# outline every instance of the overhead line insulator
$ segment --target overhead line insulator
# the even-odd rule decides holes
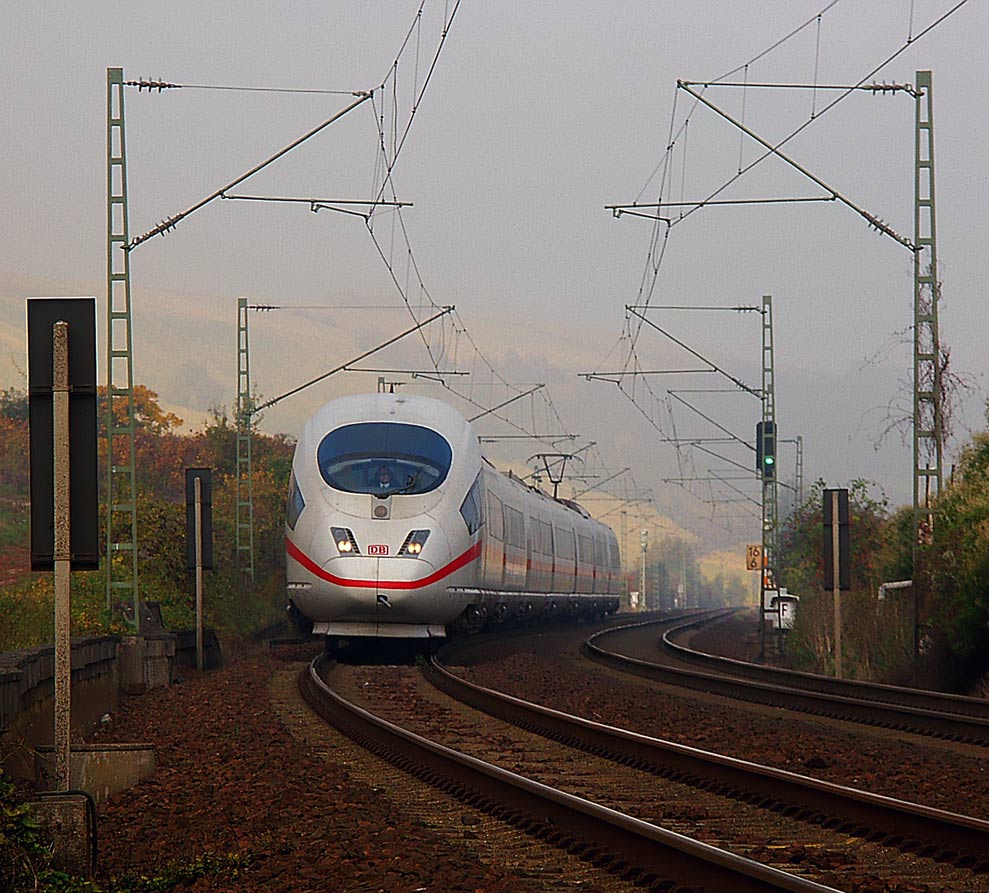
[[[160,92],[167,89],[177,89],[182,87],[182,85],[163,81],[161,80],[141,79],[134,81],[125,81],[123,85],[138,88],[138,93],[147,88],[149,93],[154,90]]]

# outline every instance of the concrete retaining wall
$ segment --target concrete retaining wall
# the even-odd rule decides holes
[[[175,637],[169,633],[147,636],[110,636],[73,639],[71,657],[72,679],[72,739],[77,740],[86,736],[104,714],[116,712],[121,692],[138,693],[170,683],[175,649]],[[54,743],[54,649],[51,645],[0,655],[0,758],[5,772],[15,778],[30,780],[35,778],[35,752]]]
[[[54,651],[52,646],[0,654],[0,756],[4,757],[4,771],[15,777],[29,779],[34,776],[34,748],[53,743]],[[115,711],[118,703],[119,682],[118,661],[119,638],[115,636],[73,639],[71,656],[72,676],[72,731],[74,737],[80,736],[94,725],[104,713]]]
[[[149,632],[142,625],[143,635],[80,638],[72,640],[72,739],[76,741],[87,736],[103,715],[117,711],[120,694],[138,694],[171,684],[176,666],[195,667],[195,633],[186,631],[175,634],[162,631]],[[49,645],[15,652],[0,653],[0,761],[6,774],[29,781],[35,777],[35,752],[54,743],[54,649]],[[206,667],[210,669],[222,665],[220,644],[213,630],[207,629],[204,636]]]

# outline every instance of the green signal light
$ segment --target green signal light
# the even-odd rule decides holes
[[[769,465],[773,465],[775,461],[774,457],[772,456],[765,456],[764,459],[764,464]]]

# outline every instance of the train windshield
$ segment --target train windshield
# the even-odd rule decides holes
[[[436,432],[417,425],[387,422],[367,422],[343,426],[332,431],[324,437],[317,450],[317,459],[323,480],[332,488],[350,493],[368,493],[379,496],[422,494],[435,489],[446,479],[452,459],[452,450],[446,439]]]

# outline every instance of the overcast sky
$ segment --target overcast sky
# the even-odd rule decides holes
[[[471,338],[498,373],[521,389],[544,381],[568,430],[596,443],[607,470],[630,466],[639,485],[653,488],[659,507],[712,541],[711,507],[662,479],[732,467],[699,453],[680,465],[644,415],[615,385],[578,376],[621,367],[625,305],[639,302],[652,227],[648,220],[613,217],[604,205],[656,200],[672,120],[678,134],[664,198],[701,199],[758,156],[757,146],[676,88],[677,79],[712,80],[751,60],[829,5],[823,0],[758,2],[462,2],[395,169],[394,180],[418,270],[433,302],[454,305]],[[382,85],[414,18],[419,2],[40,2],[7,5],[0,43],[0,195],[0,386],[22,385],[25,296],[105,294],[105,70],[119,65],[128,79],[159,78],[173,83],[361,91]],[[778,417],[783,438],[805,437],[805,478],[842,486],[858,476],[877,482],[896,504],[910,500],[911,455],[898,435],[876,445],[891,400],[909,408],[912,254],[839,203],[706,207],[673,227],[651,301],[658,306],[756,305],[768,293],[774,301]],[[132,252],[137,376],[188,416],[235,399],[235,297],[259,303],[344,305],[366,309],[269,314],[252,321],[255,385],[269,397],[352,357],[408,325],[408,315],[376,307],[401,304],[398,292],[361,219],[295,205],[217,201]],[[986,313],[984,297],[989,89],[980,64],[989,27],[988,4],[972,0],[877,73],[877,81],[913,83],[916,69],[933,70],[942,333],[956,371],[977,386],[960,415],[960,435],[984,427]],[[131,235],[193,205],[353,101],[352,95],[185,90],[126,94]],[[858,93],[818,117],[784,151],[855,203],[912,239],[914,101],[907,96]],[[839,1],[802,32],[730,79],[752,82],[853,84],[956,4],[950,0]],[[374,190],[377,129],[370,101],[239,189],[242,194],[364,199]],[[757,316],[681,310],[650,314],[656,323],[734,375],[758,388],[760,332]],[[712,88],[705,95],[769,140],[780,140],[835,97],[825,92]],[[430,1],[398,68],[399,126],[409,111],[402,92],[422,85],[450,0]],[[262,426],[292,434],[318,405],[341,393],[375,389],[375,376],[350,373],[270,410]],[[814,197],[822,190],[773,158],[735,183],[721,198]],[[736,394],[691,394],[686,400],[741,437],[751,440],[759,402]],[[635,345],[643,368],[696,368],[698,362],[656,332],[644,328]],[[672,397],[677,434],[705,438],[718,432]],[[721,543],[758,539],[758,522],[746,501]],[[377,361],[384,367],[422,368],[428,359],[419,341]],[[709,377],[649,379],[654,391],[722,387]],[[405,252],[386,215],[374,230],[394,259]],[[493,446],[503,461],[524,462],[540,445]],[[719,490],[743,500],[758,495],[752,481]],[[444,398],[446,391],[418,379],[406,389]],[[405,262],[398,277],[422,296]],[[510,432],[487,417],[484,434]],[[748,466],[752,453],[729,454]],[[379,91],[373,108],[390,108]]]

